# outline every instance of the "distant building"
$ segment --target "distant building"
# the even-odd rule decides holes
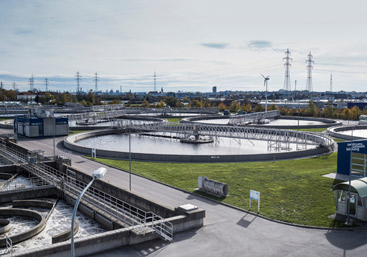
[[[367,109],[367,102],[348,102],[347,105],[348,108],[350,109],[354,107],[355,106],[356,106],[361,110]]]
[[[37,96],[37,94],[32,93],[28,92],[24,92],[22,93],[18,93],[17,96],[17,100],[24,100],[29,101],[34,100]]]
[[[216,93],[217,91],[217,87],[215,86],[213,86],[212,91],[212,93]]]

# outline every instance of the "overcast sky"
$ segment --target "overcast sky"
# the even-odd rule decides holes
[[[306,58],[312,52],[314,62],[313,77],[313,91],[325,91],[330,89],[330,74],[333,74],[333,91],[367,91],[367,13],[367,0],[311,0],[305,1],[283,0],[271,1],[225,0],[180,0],[115,0],[94,1],[50,0],[37,1],[25,0],[0,0],[0,79],[6,89],[11,89],[14,81],[20,91],[29,90],[29,78],[33,73],[36,89],[45,90],[45,77],[49,79],[49,90],[76,91],[75,75],[78,70],[82,76],[81,85],[84,91],[94,89],[93,74],[97,72],[99,76],[99,90],[118,90],[147,91],[153,90],[153,73],[157,72],[157,89],[163,87],[165,91],[194,91],[209,92],[214,85],[220,90],[264,90],[261,74],[270,75],[269,90],[282,90],[284,83],[284,53],[288,47],[293,59],[290,75],[293,90],[297,79],[297,89],[305,89],[307,79]]]

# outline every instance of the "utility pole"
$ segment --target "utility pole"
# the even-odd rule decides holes
[[[154,91],[156,91],[156,72],[154,72]]]
[[[95,82],[95,95],[98,91],[98,81],[99,81],[98,77],[98,73],[96,71],[94,80]]]
[[[290,62],[294,59],[290,58],[291,53],[290,52],[288,48],[285,53],[286,58],[285,56],[283,59],[285,62],[284,64],[285,68],[285,72],[284,85],[283,89],[289,92],[290,91],[291,91],[290,74],[290,70],[291,64]]]
[[[45,91],[48,92],[48,80],[46,77],[45,82]]]
[[[33,91],[34,89],[34,80],[33,73],[31,77],[29,80],[30,90]]]
[[[82,76],[81,76],[79,72],[77,72],[75,78],[76,76],[77,86],[77,94],[80,94],[80,81]]]
[[[330,92],[334,91],[333,90],[332,83],[332,74],[330,74]]]
[[[310,52],[308,55],[308,59],[306,60],[307,66],[306,64],[307,70],[307,77],[306,90],[310,92],[314,91],[313,90],[312,83],[312,71],[314,62],[313,59],[312,61],[313,57]]]

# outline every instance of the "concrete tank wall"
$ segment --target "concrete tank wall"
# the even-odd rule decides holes
[[[317,155],[329,152],[329,149],[322,147],[317,147],[319,148],[306,150],[290,152],[274,153],[239,155],[168,155],[137,153],[131,153],[131,158],[134,160],[143,161],[166,162],[204,162],[202,163],[211,162],[239,162],[262,161],[279,160],[295,158],[301,158],[301,157]],[[111,129],[112,130],[104,130],[78,134],[67,137],[64,141],[64,146],[69,149],[86,155],[91,156],[91,148],[78,145],[74,142],[85,138],[116,133],[116,131]],[[96,156],[100,157],[116,159],[129,159],[129,153],[127,152],[112,151],[99,149],[96,149]]]

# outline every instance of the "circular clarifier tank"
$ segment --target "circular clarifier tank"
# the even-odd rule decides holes
[[[304,117],[281,117],[274,119],[268,119],[262,120],[257,123],[250,122],[243,125],[260,127],[279,128],[287,128],[291,129],[300,128],[325,128],[342,124],[338,121],[329,119],[320,118]],[[186,118],[181,122],[186,123],[196,123],[205,124],[222,125],[226,125],[230,124],[230,117],[226,116],[203,116],[201,117]]]
[[[339,126],[333,127],[328,129],[328,134],[335,137],[347,140],[367,139],[367,126],[365,125],[359,125],[355,126]]]
[[[267,141],[226,138],[222,137],[218,138],[211,143],[201,144],[194,144],[182,143],[178,138],[167,138],[153,135],[149,136],[135,134],[131,134],[131,151],[135,153],[149,154],[178,155],[225,155],[248,154],[261,154],[275,151]],[[112,134],[110,135],[98,136],[84,139],[77,142],[80,145],[92,148],[96,148],[106,150],[129,152],[129,135],[123,134]],[[297,151],[296,144],[289,144],[289,146],[278,149],[278,152],[282,152]],[[315,146],[310,146],[307,148],[315,148]]]
[[[74,120],[69,120],[69,125],[71,128],[78,129],[84,128],[89,129],[96,129],[107,128],[129,124],[138,125],[145,124],[149,124],[162,122],[166,121],[163,119],[152,117],[137,117],[125,116],[117,119],[109,120],[102,119],[100,120],[89,119],[76,121]]]
[[[212,142],[195,144],[186,142],[182,140],[183,136],[175,133],[157,133],[149,132],[137,134],[136,133],[128,134],[115,131],[116,130],[105,130],[83,133],[70,136],[64,140],[64,145],[69,149],[86,154],[90,155],[95,152],[98,157],[125,159],[129,159],[129,136],[131,141],[131,158],[135,160],[154,161],[191,162],[233,162],[252,161],[275,160],[302,157],[324,153],[327,150],[316,144],[288,143],[276,142],[272,141],[225,137],[211,137]]]

